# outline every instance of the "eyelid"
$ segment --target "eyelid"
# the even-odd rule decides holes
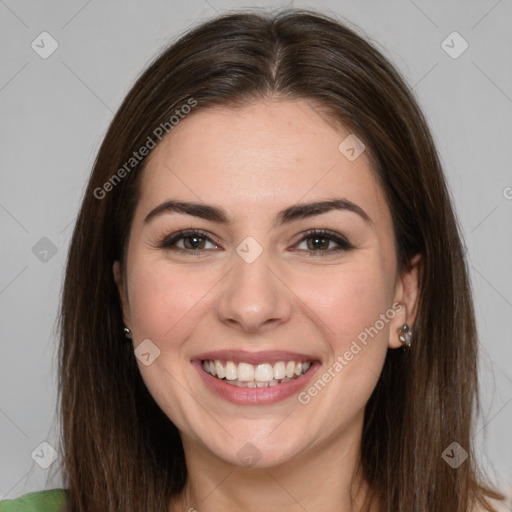
[[[171,246],[181,239],[195,235],[199,235],[200,238],[203,238],[218,247],[221,247],[221,244],[217,241],[215,237],[209,233],[200,229],[190,228],[188,229],[180,230],[162,238],[158,244],[158,247],[165,249],[171,248]],[[192,249],[185,249],[178,247],[173,248],[178,251],[182,251],[190,253],[199,252],[204,252],[208,250],[200,249],[196,250]]]
[[[294,243],[291,250],[305,251],[311,255],[319,255],[330,254],[342,251],[347,251],[354,248],[347,238],[339,233],[328,229],[310,229],[300,234],[300,239]],[[178,241],[191,236],[197,235],[216,246],[216,248],[222,248],[221,244],[217,241],[215,237],[209,233],[200,229],[188,228],[189,229],[180,230],[162,238],[158,245],[159,248],[166,249],[171,249],[182,252],[192,254],[205,253],[214,249],[186,249],[179,247],[173,246]],[[335,243],[337,247],[325,250],[297,249],[295,247],[306,240],[315,236],[322,237]]]
[[[323,237],[337,244],[339,246],[336,248],[323,251],[319,250],[304,250],[312,254],[319,253],[317,254],[323,253],[324,254],[331,253],[339,251],[347,251],[355,247],[349,242],[347,238],[339,233],[332,231],[328,229],[311,229],[301,234],[301,238],[294,244],[294,247],[298,245],[304,241],[315,236],[319,237]]]

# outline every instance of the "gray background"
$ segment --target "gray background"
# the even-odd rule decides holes
[[[273,8],[293,3],[209,0],[166,1],[74,0],[70,1],[0,0],[0,144],[0,226],[1,230],[0,281],[0,499],[60,485],[59,460],[44,470],[30,456],[42,441],[57,447],[58,423],[55,417],[56,395],[56,339],[55,326],[64,262],[77,210],[94,157],[112,115],[140,71],[161,48],[193,24],[229,9],[253,6]],[[467,247],[482,347],[481,362],[483,413],[478,419],[475,440],[484,468],[502,484],[512,489],[512,446],[509,439],[512,416],[512,274],[510,267],[512,248],[512,57],[512,0],[453,1],[395,0],[386,2],[349,0],[345,1],[293,2],[294,7],[309,7],[340,15],[359,26],[366,36],[378,42],[382,51],[395,63],[412,86],[428,118],[444,164]],[[455,30],[468,42],[469,48],[456,59],[447,54],[441,43]],[[45,60],[30,47],[33,40],[42,47],[39,36],[45,30],[58,42],[58,49]],[[460,41],[454,40],[454,50],[460,50]]]

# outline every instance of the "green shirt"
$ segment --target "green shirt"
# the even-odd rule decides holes
[[[62,489],[49,490],[29,493],[15,499],[2,501],[0,503],[0,512],[59,512],[63,509],[65,502],[65,491]]]

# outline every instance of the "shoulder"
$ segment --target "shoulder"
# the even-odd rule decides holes
[[[0,501],[0,512],[59,512],[63,509],[65,502],[65,489],[53,489],[42,491],[29,493],[15,499]]]

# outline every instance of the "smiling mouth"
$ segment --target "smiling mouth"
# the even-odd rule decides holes
[[[312,361],[278,361],[273,364],[267,363],[263,363],[255,365],[243,362],[236,363],[229,360],[219,360],[201,360],[202,367],[205,372],[217,379],[238,387],[257,388],[274,386],[300,378],[310,369]]]

